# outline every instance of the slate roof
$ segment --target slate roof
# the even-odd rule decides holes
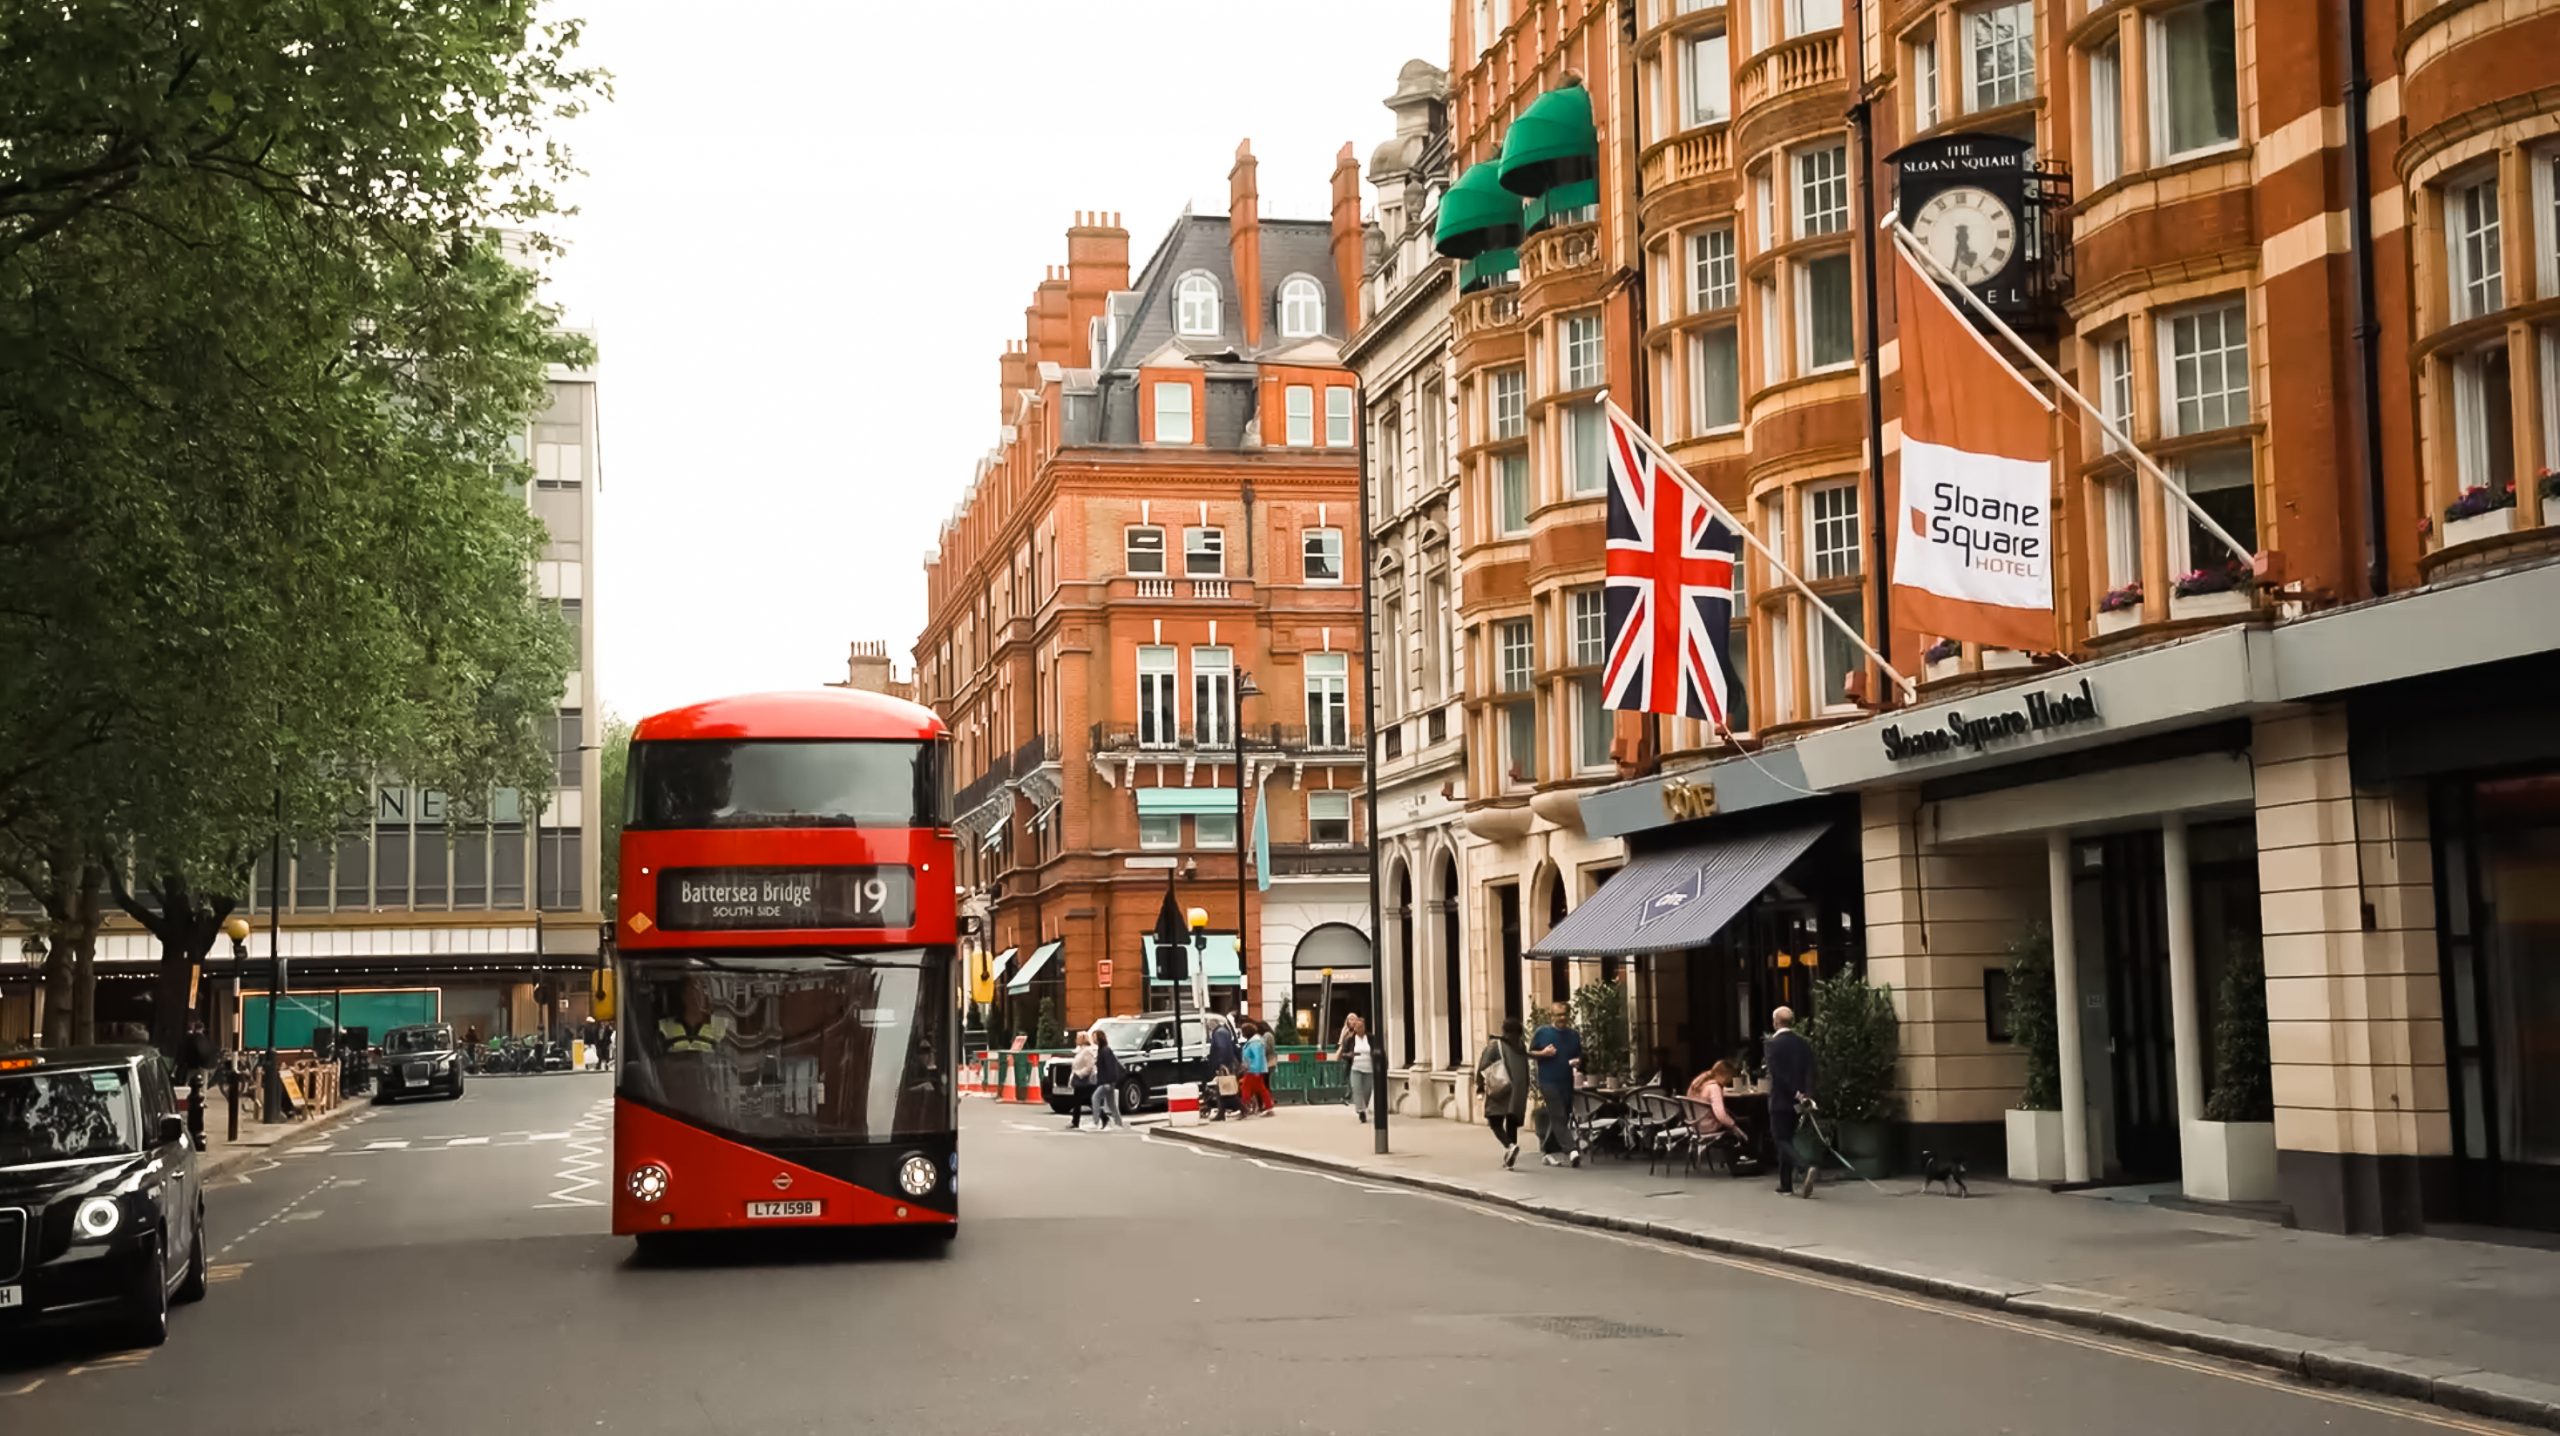
[[[1133,283],[1135,313],[1121,323],[1118,343],[1103,370],[1126,370],[1171,344],[1196,357],[1233,355],[1247,361],[1269,356],[1312,341],[1280,337],[1278,296],[1283,282],[1300,273],[1316,281],[1325,293],[1324,337],[1339,344],[1344,338],[1345,304],[1332,264],[1330,223],[1323,221],[1265,220],[1260,224],[1262,293],[1252,298],[1262,311],[1262,345],[1252,351],[1245,347],[1243,316],[1232,271],[1228,217],[1187,215],[1179,219]],[[1222,334],[1217,339],[1176,335],[1176,281],[1194,271],[1205,272],[1220,286]]]

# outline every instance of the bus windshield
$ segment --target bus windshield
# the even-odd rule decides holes
[[[630,829],[698,829],[794,827],[908,828],[948,826],[949,804],[942,743],[872,740],[690,740],[635,742],[630,755]]]
[[[949,1045],[956,996],[949,952],[910,948],[872,952],[781,955],[752,951],[633,961],[628,956],[620,1092],[724,1136],[747,1141],[832,1140],[872,1141],[950,1133],[957,1125]]]

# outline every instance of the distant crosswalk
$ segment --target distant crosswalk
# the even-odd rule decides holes
[[[442,1135],[414,1138],[380,1138],[369,1140],[317,1141],[286,1149],[285,1156],[356,1155],[443,1151],[465,1148],[497,1148],[528,1147],[567,1142],[573,1134],[567,1131],[540,1132],[520,1131],[500,1134]]]

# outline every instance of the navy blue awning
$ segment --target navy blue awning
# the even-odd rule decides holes
[[[1621,956],[1686,949],[1707,943],[1753,899],[1817,841],[1829,825],[1819,824],[1693,845],[1635,857],[1528,950],[1534,956]]]

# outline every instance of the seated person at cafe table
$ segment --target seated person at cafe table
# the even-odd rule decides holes
[[[1692,1125],[1700,1137],[1713,1137],[1723,1133],[1739,1133],[1739,1126],[1727,1108],[1724,1099],[1727,1089],[1733,1085],[1736,1075],[1731,1062],[1720,1059],[1691,1083],[1686,1094],[1690,1101],[1701,1104]]]

